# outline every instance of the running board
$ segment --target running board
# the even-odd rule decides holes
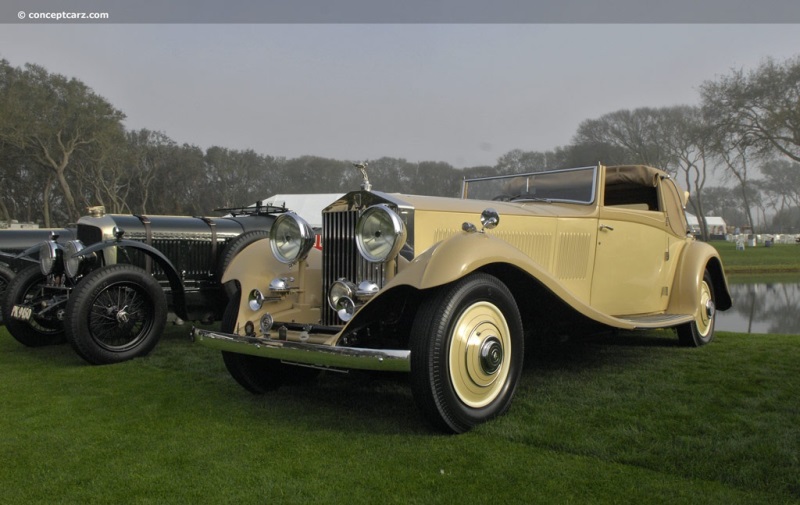
[[[687,323],[694,321],[694,316],[690,314],[658,314],[654,315],[626,316],[619,316],[615,318],[638,329],[657,328],[672,327]]]

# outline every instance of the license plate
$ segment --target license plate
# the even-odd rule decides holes
[[[18,305],[13,305],[11,313],[11,317],[18,320],[27,321],[31,318],[32,312],[32,307],[28,306]]]

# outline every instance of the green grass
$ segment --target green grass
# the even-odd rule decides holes
[[[800,272],[800,245],[792,244],[776,244],[771,247],[766,247],[760,244],[756,247],[746,247],[744,251],[737,251],[734,243],[725,241],[712,241],[708,243],[712,245],[719,251],[725,270],[727,274],[760,274],[791,272]]]
[[[314,386],[289,387],[259,398],[244,391],[228,376],[218,354],[188,341],[186,328],[171,328],[151,356],[118,365],[95,367],[84,364],[67,345],[40,349],[23,348],[0,328],[0,409],[0,503],[493,503],[707,503],[711,504],[800,503],[800,374],[798,337],[719,334],[712,344],[700,349],[682,349],[671,331],[612,335],[563,345],[529,362],[510,413],[459,437],[433,434],[419,416],[403,377],[323,374]]]

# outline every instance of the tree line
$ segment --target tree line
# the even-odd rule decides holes
[[[0,221],[34,221],[48,227],[74,223],[90,206],[103,205],[109,213],[213,215],[215,209],[248,205],[275,193],[343,193],[359,186],[361,176],[352,166],[353,160],[338,160],[312,156],[288,158],[216,146],[204,150],[192,144],[179,144],[160,131],[124,129],[125,114],[79,80],[52,73],[34,63],[15,67],[0,59]],[[580,123],[571,143],[544,152],[515,149],[499,157],[495,165],[458,169],[442,161],[411,162],[391,157],[369,160],[370,182],[383,191],[458,197],[462,178],[602,164],[648,164],[665,170],[691,192],[690,209],[696,216],[716,215],[738,225],[760,231],[800,232],[800,56],[780,62],[769,58],[755,69],[736,71],[701,85],[699,104],[617,110]],[[701,233],[707,238],[705,222],[701,219]],[[721,179],[732,186],[712,184]]]

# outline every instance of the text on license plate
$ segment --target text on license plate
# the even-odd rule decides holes
[[[13,305],[11,315],[12,318],[20,320],[27,321],[30,319],[32,312],[32,308],[28,306]]]

